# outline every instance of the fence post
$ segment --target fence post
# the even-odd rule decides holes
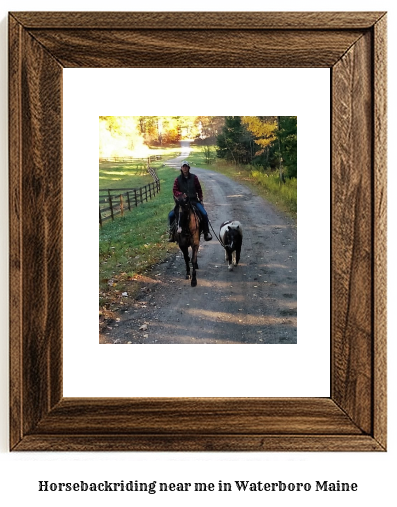
[[[129,191],[127,191],[127,196],[128,206],[129,212],[131,209],[130,200]]]
[[[137,195],[136,189],[134,189],[134,196],[135,204],[136,208],[138,206]]]
[[[124,215],[123,210],[123,196],[124,195],[120,194],[120,208],[121,216],[123,216]]]
[[[101,210],[99,205],[99,222],[101,227],[102,227],[102,223]]]
[[[113,208],[112,197],[109,191],[109,200],[111,215],[112,220],[114,220]]]
[[[143,203],[143,199],[142,190],[143,187],[140,187],[139,191],[140,189],[140,202]]]

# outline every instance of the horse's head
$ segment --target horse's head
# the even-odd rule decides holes
[[[183,209],[187,209],[189,205],[189,201],[188,197],[182,194],[176,198],[176,204],[182,208]]]
[[[176,211],[178,219],[177,221],[178,225],[178,233],[182,232],[182,229],[187,230],[190,214],[189,210],[190,206],[189,198],[181,194],[181,195],[176,198],[175,199],[177,207],[176,206]]]

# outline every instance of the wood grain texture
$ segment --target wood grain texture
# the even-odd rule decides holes
[[[12,382],[11,393],[12,420],[20,417],[22,434],[27,434],[62,396],[62,348],[60,340],[62,331],[62,68],[29,34],[12,23],[10,27],[10,46],[18,45],[19,56],[12,65],[12,78],[19,86],[14,85],[10,90],[10,141],[12,148],[10,155],[11,177],[10,181],[11,209],[11,235],[15,250],[11,262],[12,281],[11,290],[16,306],[11,309],[12,322],[18,322],[15,327],[11,324],[12,373],[18,380],[18,386]],[[19,355],[19,363],[14,356],[15,352]],[[14,342],[19,347],[14,352]],[[18,339],[12,336],[18,331]]]
[[[318,436],[313,434],[307,435],[268,436],[262,433],[258,435],[209,435],[205,434],[187,435],[161,435],[157,434],[147,435],[128,435],[118,434],[93,436],[89,434],[74,435],[68,434],[60,435],[27,435],[14,450],[23,452],[32,451],[65,451],[74,452],[107,451],[176,452],[180,451],[189,452],[310,452],[314,451],[323,452],[370,452],[383,450],[372,437],[352,435],[347,436],[333,435]]]
[[[97,12],[13,12],[12,15],[27,29],[35,28],[56,29],[110,29],[160,29],[169,28],[169,30],[190,29],[212,30],[221,29],[246,29],[287,30],[298,29],[355,30],[370,29],[385,13],[383,12],[242,12]]]
[[[22,349],[23,345],[22,332],[22,254],[21,250],[22,238],[21,180],[22,176],[21,145],[21,98],[19,93],[22,55],[22,27],[10,17],[9,24],[9,94],[10,98],[9,109],[9,213],[10,220],[9,225],[10,302],[10,439],[11,447],[21,440],[24,434],[22,426],[23,422],[22,409],[23,405],[22,398],[23,369],[22,362]]]
[[[136,399],[64,399],[35,427],[34,434],[77,434],[88,433],[92,435],[118,434],[139,435],[151,434],[166,435],[190,434],[246,435],[265,433],[269,435],[290,434],[323,435],[330,434],[359,435],[363,433],[341,409],[330,400],[325,398],[317,399],[306,398],[290,399],[210,398],[138,398]]]
[[[246,68],[277,67],[331,67],[349,47],[353,45],[362,35],[362,31],[309,31],[223,30],[206,31],[193,29],[172,31],[161,29],[153,31],[137,29],[133,30],[69,30],[60,32],[59,30],[30,30],[31,34],[65,67],[91,67],[95,68],[110,67],[189,67],[193,68],[212,67],[242,67]]]
[[[212,13],[194,14],[194,20],[177,13],[88,13],[12,13],[9,18],[10,58],[10,297],[12,303],[10,317],[10,449],[22,451],[48,450],[235,451],[381,451],[386,449],[385,289],[386,285],[385,247],[386,223],[386,158],[385,17],[383,13],[250,13],[222,16]],[[62,399],[62,67],[155,66],[201,66],[246,67],[255,64],[251,54],[254,48],[260,66],[329,66],[332,70],[332,389],[331,398],[153,399]],[[180,30],[180,21],[189,22],[189,35]]]
[[[374,293],[374,390],[377,395],[374,401],[374,436],[381,445],[386,446],[387,436],[386,414],[387,410],[387,401],[386,390],[381,388],[387,383],[387,359],[386,354],[387,346],[386,342],[387,330],[387,302],[386,298],[387,284],[387,181],[387,80],[387,20],[385,16],[376,23],[374,30],[375,51],[374,56],[374,183],[374,214],[373,233],[374,249],[373,253],[374,259],[373,267]]]
[[[367,33],[333,68],[332,89],[334,107],[332,115],[332,213],[332,315],[333,363],[334,373],[332,387],[332,398],[369,434],[372,429],[372,407],[370,402],[373,382],[372,367],[372,262],[372,99],[371,34]],[[357,404],[357,400],[368,400],[368,403]]]
[[[24,32],[23,41],[25,57],[21,75],[23,124],[22,173],[22,209],[25,210],[22,229],[23,303],[23,351],[24,363],[29,365],[24,374],[24,416],[25,432],[31,430],[62,396],[62,350],[59,345],[59,337],[62,333],[62,141],[62,70],[58,63],[31,38],[28,33]]]

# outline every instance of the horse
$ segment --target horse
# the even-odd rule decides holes
[[[242,226],[239,221],[226,221],[221,224],[219,236],[225,250],[225,261],[228,261],[228,270],[231,271],[233,270],[233,266],[237,266],[240,259],[240,255],[241,251],[243,235]]]
[[[177,199],[176,214],[176,225],[177,229],[176,233],[176,237],[179,247],[183,254],[186,267],[186,279],[191,278],[191,286],[195,287],[197,283],[196,271],[198,268],[197,258],[199,247],[201,230],[200,225],[200,217],[189,199],[181,196]],[[188,252],[188,247],[191,247],[192,253],[191,261],[192,263],[192,274],[190,274],[190,260]]]

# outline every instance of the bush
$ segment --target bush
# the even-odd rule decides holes
[[[280,198],[281,201],[287,206],[290,211],[297,212],[297,178],[287,178],[284,183],[280,180],[278,172],[266,173],[256,170],[252,170],[251,173],[252,177],[271,194]]]

